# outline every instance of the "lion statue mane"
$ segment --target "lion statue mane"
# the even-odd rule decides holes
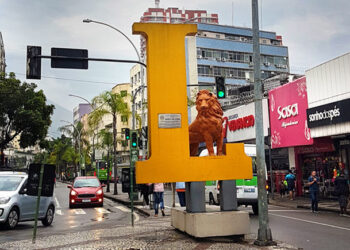
[[[210,156],[215,154],[214,153],[213,143],[216,142],[217,148],[217,155],[223,155],[223,136],[222,131],[223,117],[223,112],[220,104],[214,94],[207,90],[200,90],[196,97],[196,108],[198,112],[196,119],[190,124],[189,129],[190,153],[191,156],[196,156],[198,152],[199,143],[205,142]]]

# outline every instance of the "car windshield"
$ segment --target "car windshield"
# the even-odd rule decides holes
[[[89,187],[99,187],[100,185],[99,181],[96,179],[91,178],[89,179],[77,179],[74,183],[74,188]]]
[[[0,176],[0,191],[14,191],[17,189],[24,177],[12,176]]]

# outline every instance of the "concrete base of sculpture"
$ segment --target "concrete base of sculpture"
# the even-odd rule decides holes
[[[250,221],[248,212],[242,211],[220,211],[220,207],[216,206],[206,206],[206,212],[200,213],[187,213],[184,208],[171,208],[171,225],[175,228],[192,236],[200,238],[207,237],[227,236],[240,235],[245,235],[250,233]]]

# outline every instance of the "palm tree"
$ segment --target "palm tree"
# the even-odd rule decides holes
[[[101,141],[101,147],[107,149],[107,187],[106,192],[110,192],[110,180],[109,176],[110,170],[110,152],[113,145],[113,137],[112,133],[106,130],[107,129],[102,129],[99,133],[98,135]]]
[[[111,91],[106,91],[94,98],[93,98],[92,102],[95,107],[99,107],[94,110],[92,115],[98,117],[100,121],[104,115],[108,114],[112,115],[113,120],[112,124],[113,132],[113,154],[114,176],[114,194],[118,194],[117,187],[116,177],[117,177],[117,137],[117,116],[120,115],[124,116],[129,117],[131,113],[127,103],[124,99],[128,96],[125,96],[120,93],[114,93]]]
[[[79,146],[81,151],[80,154],[81,154],[79,157],[79,162],[81,165],[81,155],[84,155],[84,144],[87,148],[89,146],[89,142],[86,139],[87,132],[84,130],[83,125],[80,121],[73,127],[73,131],[71,128],[72,125],[70,125],[64,126],[59,128],[60,131],[67,134],[67,135],[73,139],[74,143],[74,148],[76,153],[77,153]],[[77,175],[77,163],[74,163],[75,168],[75,172]]]

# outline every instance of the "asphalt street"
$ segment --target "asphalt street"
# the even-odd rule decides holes
[[[311,211],[304,209],[292,209],[275,206],[269,206],[269,218],[270,226],[274,239],[285,242],[304,249],[322,250],[339,249],[350,249],[350,217],[341,217],[337,214],[332,212],[321,212],[317,214],[311,213]],[[251,214],[251,233],[257,233],[258,225],[258,217]]]
[[[42,226],[40,220],[38,223],[37,237],[44,237],[56,234],[66,234],[70,232],[78,232],[82,230],[89,230],[122,226],[129,225],[131,220],[129,209],[117,203],[115,203],[107,199],[104,199],[104,207],[84,207],[72,209],[69,209],[68,198],[69,200],[69,190],[66,184],[58,182],[54,194],[56,205],[55,217],[51,226],[47,227]],[[30,239],[32,238],[34,222],[20,222],[15,230],[8,230],[3,227],[0,228],[0,244],[5,242],[12,241]],[[136,221],[144,218],[135,213]]]
[[[350,217],[340,217],[338,214],[330,212],[321,212],[316,215],[305,209],[292,209],[269,205],[269,217],[270,225],[274,239],[280,241],[305,249],[349,249],[350,243]],[[43,239],[50,236],[65,235],[74,235],[78,233],[84,233],[88,234],[94,230],[118,229],[125,230],[130,226],[130,210],[124,206],[107,199],[105,199],[103,208],[95,207],[86,207],[71,209],[68,206],[68,197],[69,191],[66,184],[61,183],[57,183],[54,196],[57,204],[55,218],[52,226],[43,227],[40,221],[37,236]],[[26,240],[30,240],[32,237],[34,222],[24,222],[19,224],[15,230],[8,230],[0,227],[0,248],[6,243]],[[171,191],[165,191],[165,197],[166,213],[168,216],[159,218],[160,221],[164,221],[169,227],[170,223],[170,209],[172,201]],[[148,227],[155,221],[153,216],[147,218],[135,213],[135,225]],[[246,210],[250,212],[251,224],[251,232],[253,235],[257,233],[258,227],[258,217],[253,214],[250,207],[240,207],[239,210]],[[62,242],[58,244],[66,243]]]

